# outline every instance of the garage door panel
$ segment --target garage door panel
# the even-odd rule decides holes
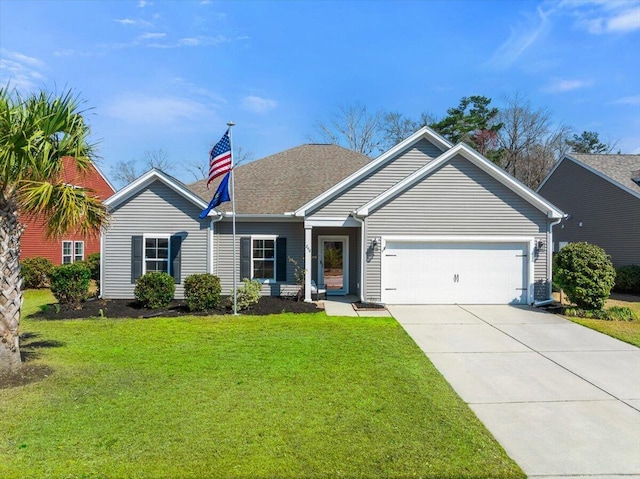
[[[432,243],[388,242],[384,251],[383,278],[383,301],[390,304],[519,304],[527,302],[526,273],[527,259],[526,252],[529,246],[518,243]]]

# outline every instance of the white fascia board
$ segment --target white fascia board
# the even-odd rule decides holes
[[[443,151],[447,150],[453,146],[450,142],[426,126],[420,129],[410,136],[364,166],[320,195],[305,204],[295,211],[295,216],[305,216],[307,211],[318,206],[342,191],[364,177],[368,173],[382,165],[402,151],[409,148],[419,141],[424,138],[430,141]]]
[[[255,222],[295,222],[302,223],[304,219],[288,214],[235,214],[236,221]],[[234,215],[232,212],[217,212],[224,220],[232,219]]]
[[[152,183],[157,179],[197,206],[204,210],[209,204],[184,187],[178,184],[159,170],[155,169],[151,169],[128,185],[120,190],[103,202],[108,207],[113,208],[115,207]]]
[[[487,235],[398,235],[383,235],[382,239],[386,242],[415,243],[478,243],[529,243],[534,240],[534,236],[509,236]]]
[[[564,213],[533,191],[498,167],[474,150],[463,143],[459,143],[455,146],[404,179],[380,195],[356,210],[355,215],[362,217],[368,216],[373,209],[388,200],[396,196],[459,154],[463,156],[491,176],[522,197],[538,209],[546,213],[549,218],[564,218]]]
[[[362,225],[353,218],[354,217],[348,216],[346,217],[329,217],[309,218],[304,220],[305,227],[359,227]]]
[[[568,160],[572,161],[576,164],[604,180],[605,180],[617,187],[640,199],[640,193],[637,192],[618,182],[612,178],[587,164],[569,155],[565,155],[554,167],[545,178],[541,184],[538,188],[538,192],[547,180],[552,175],[559,164],[564,160]]]
[[[116,192],[116,189],[109,180],[103,173],[95,162],[92,162],[92,164],[95,169],[111,189],[114,192]]]

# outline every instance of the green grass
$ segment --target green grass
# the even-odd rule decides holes
[[[568,317],[572,321],[636,346],[640,347],[640,319],[629,321],[609,321]],[[620,299],[609,299],[606,303],[605,307],[609,308],[614,306],[623,307],[627,307],[634,311],[637,317],[640,318],[640,301],[631,300],[629,301]],[[628,296],[631,299],[634,297]]]
[[[24,291],[24,301],[21,313],[21,317],[25,318],[39,311],[40,311],[41,306],[57,302],[55,298],[49,289],[31,289]]]
[[[640,321],[636,320],[632,321],[608,321],[592,319],[575,318],[571,317],[570,320],[574,322],[590,328],[636,346],[640,348]]]
[[[196,317],[110,320],[106,319],[51,321],[22,320],[23,350],[31,356],[31,364],[47,364],[55,373],[41,382],[0,391],[0,477],[365,477],[512,478],[525,476],[392,318],[336,318],[321,313],[305,315],[284,314],[265,317]]]

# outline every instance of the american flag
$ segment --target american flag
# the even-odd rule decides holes
[[[209,189],[209,184],[216,178],[230,171],[232,163],[232,156],[229,135],[229,131],[228,129],[220,141],[214,146],[210,152],[209,167],[209,173],[207,185]]]

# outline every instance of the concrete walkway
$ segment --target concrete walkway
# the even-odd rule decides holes
[[[640,478],[640,349],[533,307],[483,306],[390,306],[389,310],[453,387],[529,477],[560,478]]]
[[[328,296],[326,300],[323,300],[325,311],[328,316],[340,316],[355,317],[359,316],[366,317],[391,317],[390,311],[384,310],[363,310],[357,311],[353,308],[352,303],[357,302],[358,298],[352,295],[345,296]]]

